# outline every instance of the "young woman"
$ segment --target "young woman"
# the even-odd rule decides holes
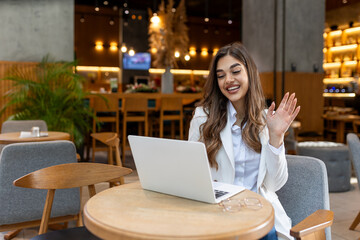
[[[295,118],[300,110],[300,106],[296,107],[297,100],[293,94],[286,93],[276,111],[274,101],[266,112],[265,107],[265,101],[256,65],[243,45],[239,41],[225,46],[219,50],[211,63],[209,77],[204,86],[204,98],[196,109],[190,126],[189,135],[189,141],[200,141],[205,143],[211,169],[213,181],[223,182],[240,185],[261,195],[271,202],[275,210],[275,228],[263,239],[291,239],[290,235],[291,221],[284,210],[275,192],[281,188],[287,181],[288,174],[283,141],[284,135],[291,123]]]

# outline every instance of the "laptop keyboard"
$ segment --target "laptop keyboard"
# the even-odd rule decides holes
[[[217,190],[215,188],[214,193],[215,191],[215,197],[216,199],[224,195],[229,193],[229,192]]]

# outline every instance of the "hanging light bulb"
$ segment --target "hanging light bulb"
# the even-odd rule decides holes
[[[185,54],[185,58],[184,56],[185,61],[189,61],[190,59],[190,55],[188,53],[186,56]]]
[[[127,48],[124,42],[121,47],[121,52],[125,53],[126,51],[127,53]]]
[[[85,21],[84,15],[81,15],[80,20],[81,23],[84,23]]]
[[[233,23],[232,18],[232,0],[229,0],[228,8],[229,10],[229,15],[228,24],[231,25]]]
[[[109,21],[109,25],[113,26],[115,23],[114,19],[111,17]]]
[[[135,54],[135,52],[133,48],[130,48],[129,52],[127,53],[131,56],[134,56]]]
[[[157,53],[157,49],[153,47],[152,49],[151,47],[151,53],[156,54]]]
[[[214,48],[213,51],[213,55],[215,56],[219,49],[218,48]]]
[[[150,20],[152,24],[153,22],[154,26],[156,26],[160,23],[160,19],[157,14],[158,13],[154,13]]]
[[[209,0],[206,0],[205,3],[205,16],[204,20],[205,22],[209,22],[209,16],[208,12],[209,6]]]
[[[174,56],[176,57],[174,58],[179,58],[180,56],[180,52],[179,51],[175,51]]]

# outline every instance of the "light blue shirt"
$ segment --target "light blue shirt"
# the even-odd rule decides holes
[[[247,189],[256,192],[258,172],[259,172],[260,154],[256,152],[252,149],[247,146],[243,140],[241,135],[242,129],[237,125],[235,125],[236,121],[236,116],[237,112],[230,101],[228,102],[229,106],[228,106],[230,117],[230,121],[232,128],[232,138],[234,155],[235,165],[235,177],[234,184],[237,185],[243,186]],[[268,143],[269,147],[275,154],[279,155],[283,148],[283,143],[278,149],[272,146]]]

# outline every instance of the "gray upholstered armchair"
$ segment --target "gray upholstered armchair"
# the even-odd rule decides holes
[[[286,185],[277,192],[279,199],[291,220],[293,225],[290,234],[297,239],[301,239],[306,236],[313,235],[311,239],[324,239],[331,240],[331,234],[330,227],[333,221],[333,212],[330,211],[328,186],[326,169],[325,165],[321,160],[311,157],[291,155],[286,155],[289,175]]]
[[[353,133],[349,133],[348,135],[347,133],[347,143],[349,147],[350,153],[350,158],[352,162],[355,172],[358,182],[359,188],[360,190],[360,143],[359,139],[357,135]],[[358,214],[351,225],[349,229],[351,230],[355,230],[355,229],[360,222],[360,210]]]
[[[0,204],[1,208],[0,215],[0,231],[7,231],[16,230],[29,227],[39,226],[44,206],[46,195],[46,190],[26,189],[16,187],[12,184],[14,180],[24,175],[42,168],[65,163],[77,163],[75,145],[69,141],[50,141],[52,142],[20,143],[6,145],[3,149],[0,155]],[[53,206],[52,217],[51,223],[65,222],[76,219],[80,210],[80,193],[78,188],[76,189],[70,189],[60,190],[56,193]],[[13,232],[9,232],[9,237],[13,237]]]
[[[1,133],[17,132],[22,131],[30,131],[32,127],[36,126],[40,128],[40,131],[48,131],[47,125],[45,121],[41,120],[11,120],[3,122],[1,129]]]

